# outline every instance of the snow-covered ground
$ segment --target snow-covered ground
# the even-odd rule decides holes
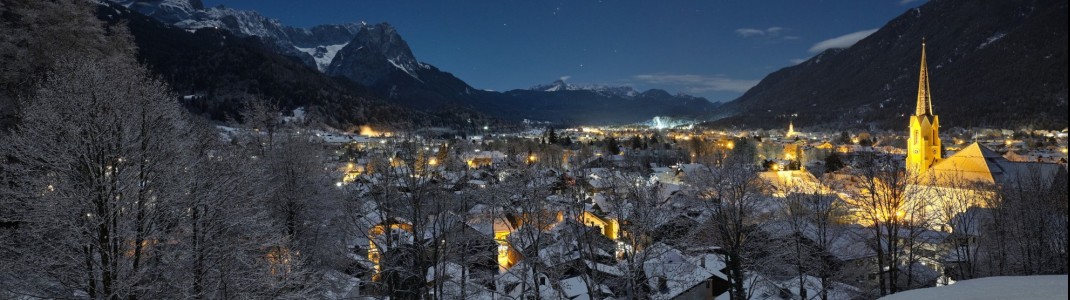
[[[1068,275],[1048,275],[1044,276],[1020,276],[992,277],[961,281],[952,285],[907,291],[880,298],[882,300],[898,300],[931,299],[949,300],[968,299],[974,300],[997,299],[1068,299]]]

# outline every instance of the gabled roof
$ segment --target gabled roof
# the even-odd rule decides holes
[[[930,185],[939,185],[953,183],[957,180],[964,180],[988,184],[998,183],[1003,184],[1010,183],[1032,174],[1036,174],[1044,178],[1053,177],[1060,171],[1061,167],[1056,164],[1025,162],[1013,162],[992,150],[977,143],[973,143],[951,156],[936,163],[922,176],[923,183]]]
[[[649,287],[652,292],[650,299],[672,299],[713,277],[717,276],[706,269],[692,263],[681,251],[662,243],[657,243],[643,251],[651,252],[655,256],[643,262],[644,272],[648,280]]]
[[[996,177],[1002,177],[1007,171],[1003,168],[1011,163],[997,153],[975,142],[955,154],[936,163],[929,170],[926,177],[933,178],[939,182],[953,178],[988,183],[995,183]]]

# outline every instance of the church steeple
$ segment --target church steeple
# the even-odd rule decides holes
[[[934,115],[932,108],[932,105],[927,66],[925,46],[925,41],[923,37],[922,45],[920,69],[919,82],[915,115],[920,116],[928,115],[930,116]]]
[[[906,164],[908,169],[919,174],[927,170],[935,163],[941,159],[941,141],[939,135],[939,117],[933,113],[926,58],[924,38],[922,44],[919,84],[915,114],[909,117],[909,137],[907,147],[907,155]]]

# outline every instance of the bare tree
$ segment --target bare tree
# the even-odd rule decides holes
[[[549,275],[549,270],[541,268],[544,258],[540,255],[548,244],[554,242],[548,235],[548,231],[561,220],[561,208],[549,202],[548,197],[553,194],[551,188],[552,181],[544,176],[538,168],[532,165],[518,165],[505,172],[511,174],[491,191],[495,207],[503,208],[496,217],[501,224],[505,224],[510,232],[507,239],[508,247],[520,253],[525,270],[518,272],[522,277],[519,289],[523,297],[541,297],[546,291],[540,290],[544,284],[539,282],[541,277]]]
[[[260,170],[241,147],[221,142],[215,129],[200,123],[190,135],[191,163],[178,175],[187,180],[185,196],[180,202],[178,220],[172,233],[174,242],[162,245],[175,273],[167,277],[176,291],[161,290],[157,298],[175,294],[194,299],[280,297],[289,296],[286,291],[291,290],[295,281],[277,280],[291,264],[267,245],[279,245],[284,237],[271,230],[272,226],[262,202],[258,176],[249,175]]]
[[[941,200],[933,203],[936,221],[946,232],[950,232],[946,243],[951,247],[950,254],[953,258],[952,274],[947,274],[956,280],[972,279],[978,276],[977,264],[979,247],[978,240],[984,238],[980,235],[981,227],[987,218],[985,212],[980,209],[990,202],[989,198],[998,196],[994,186],[980,182],[968,180],[958,173],[951,173],[940,179],[923,177],[923,179],[938,180],[942,183],[940,187],[931,188],[933,196]]]
[[[162,283],[148,281],[148,275],[158,271],[159,263],[153,257],[157,244],[166,242],[171,207],[180,199],[182,187],[173,180],[185,166],[183,146],[180,136],[185,132],[186,122],[174,97],[160,81],[152,79],[145,69],[125,58],[71,60],[62,64],[27,103],[22,123],[5,146],[19,182],[5,186],[24,210],[19,234],[22,241],[16,265],[26,281],[22,291],[36,296],[51,297],[79,294],[92,298],[133,298],[152,290]]]
[[[712,214],[705,227],[714,244],[722,248],[725,258],[727,275],[732,286],[730,291],[732,299],[749,299],[748,293],[744,286],[745,273],[749,266],[752,252],[758,247],[757,226],[765,217],[760,215],[759,207],[762,199],[759,193],[760,187],[755,166],[742,156],[734,156],[726,159],[724,164],[706,168],[688,175],[688,182],[695,187],[698,199],[706,204]]]
[[[65,57],[100,58],[115,55],[132,57],[134,48],[130,37],[125,30],[125,24],[107,25],[96,17],[96,3],[90,1],[72,0],[57,0],[53,1],[0,1],[0,12],[3,16],[0,20],[0,60],[5,61],[0,67],[0,126],[13,125],[6,118],[16,118],[21,106],[16,101],[33,93],[33,89],[43,80],[46,73]]]
[[[607,196],[610,213],[617,218],[620,224],[617,249],[620,268],[624,275],[621,279],[627,296],[631,298],[646,298],[650,296],[649,286],[645,268],[646,263],[665,254],[666,247],[653,248],[654,243],[676,243],[670,237],[658,236],[659,227],[669,222],[672,215],[672,211],[667,211],[668,203],[662,197],[667,195],[662,184],[636,178],[630,179],[617,177],[613,185],[616,192]],[[679,227],[671,230],[685,230]]]
[[[266,100],[252,99],[245,99],[244,104],[245,108],[242,112],[242,120],[245,127],[252,130],[251,141],[259,156],[263,156],[270,151],[276,146],[275,140],[275,136],[283,127],[281,113],[278,106],[274,103]]]
[[[1043,169],[1035,164],[1022,172],[1013,180],[1004,184],[1001,191],[1003,200],[1001,204],[1007,228],[1009,246],[1008,251],[1012,268],[1011,272],[1022,275],[1066,273],[1067,261],[1064,254],[1067,248],[1066,222],[1067,218],[1066,200],[1067,182],[1065,169],[1058,170],[1053,168]]]
[[[364,178],[349,189],[355,194],[346,199],[347,217],[353,230],[369,241],[369,256],[377,268],[373,279],[383,294],[398,298],[413,299],[428,297],[439,297],[443,294],[447,268],[445,262],[457,252],[468,250],[456,247],[453,243],[464,243],[469,241],[453,235],[463,223],[465,210],[470,199],[446,192],[441,170],[460,166],[450,155],[448,146],[440,147],[438,155],[432,153],[431,148],[413,136],[404,135],[391,141],[387,151],[370,156],[368,171]],[[425,283],[432,279],[430,287]]]
[[[791,182],[787,182],[777,185],[785,195],[781,200],[780,222],[785,224],[789,234],[784,242],[786,245],[788,265],[792,266],[798,283],[798,294],[803,299],[807,299],[807,277],[812,269],[819,269],[818,263],[822,258],[819,250],[809,240],[808,233],[813,230],[811,221],[818,217],[811,206],[821,205],[818,202],[823,200],[817,191],[807,191]]]
[[[846,281],[855,275],[849,267],[837,262],[833,261],[834,252],[843,250],[837,248],[837,242],[850,238],[847,231],[847,226],[849,218],[849,209],[846,203],[836,196],[827,194],[821,194],[814,197],[809,205],[809,219],[813,224],[815,248],[818,252],[817,263],[812,266],[820,281],[819,294],[821,300],[829,300],[829,292],[832,288],[833,282],[838,281]]]
[[[857,176],[856,188],[852,189],[851,204],[861,222],[870,228],[873,236],[870,246],[876,253],[877,263],[875,272],[878,276],[878,291],[881,296],[898,292],[903,288],[901,281],[905,279],[908,287],[914,281],[912,268],[920,258],[916,247],[921,246],[919,242],[933,242],[919,240],[929,227],[934,216],[930,212],[931,198],[922,195],[930,195],[931,187],[919,184],[920,175],[906,170],[902,163],[874,153],[867,153],[862,156]],[[907,278],[899,278],[903,270],[902,266],[906,266]]]

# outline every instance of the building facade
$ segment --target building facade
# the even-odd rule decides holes
[[[929,169],[932,165],[941,160],[941,141],[938,133],[939,127],[939,117],[933,113],[927,68],[924,40],[922,46],[918,93],[915,114],[910,117],[909,126],[909,137],[907,147],[906,169],[912,172],[921,173]]]

